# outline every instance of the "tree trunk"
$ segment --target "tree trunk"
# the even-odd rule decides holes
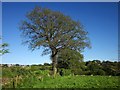
[[[53,75],[55,78],[57,71],[57,54],[52,54],[52,63]]]

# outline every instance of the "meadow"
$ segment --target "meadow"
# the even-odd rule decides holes
[[[51,76],[50,74],[50,70],[43,70],[43,69],[47,68],[46,69],[50,67],[48,66],[47,66],[44,68],[42,66],[40,71],[40,67],[36,66],[32,67],[27,67],[27,66],[23,68],[24,67],[19,66],[15,66],[13,67],[6,67],[2,68],[3,70],[2,77],[3,79],[2,88],[118,88],[120,87],[119,82],[119,76],[113,76],[109,75],[105,76],[95,75],[76,75],[72,74],[60,76],[59,74],[55,77]]]
[[[65,76],[61,77],[58,77],[53,79],[51,78],[47,80],[47,79],[42,82],[38,83],[33,86],[33,88],[117,88],[118,86],[118,77],[101,76],[100,76]]]

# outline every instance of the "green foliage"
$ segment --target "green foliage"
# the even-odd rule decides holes
[[[58,61],[57,59],[58,63],[58,66],[56,67],[60,68],[71,69],[72,68],[79,67],[80,63],[83,62],[83,55],[76,51],[75,50],[65,49],[65,50],[60,52],[58,55]]]
[[[51,72],[48,70],[40,70],[38,71],[34,71],[35,75],[37,75],[40,76],[38,75],[43,76],[49,76],[47,75]]]
[[[15,67],[9,67],[11,68],[7,67],[3,67],[2,70],[2,76],[7,77],[11,77],[11,78],[16,76],[19,75],[26,75],[31,74],[31,70],[29,70],[19,67],[13,66]]]
[[[57,67],[57,54],[62,51],[66,49],[70,49],[75,51],[80,52],[84,50],[84,48],[89,47],[90,47],[90,42],[88,37],[87,36],[87,32],[83,29],[83,25],[78,21],[76,21],[72,20],[72,18],[61,13],[62,12],[53,11],[47,8],[35,7],[33,10],[27,13],[26,18],[21,24],[20,27],[21,33],[22,31],[22,35],[24,38],[24,42],[22,43],[28,44],[28,47],[32,50],[39,49],[41,46],[44,47],[43,55],[50,54],[51,54],[52,64],[53,74],[55,75],[57,70],[56,65]]]
[[[71,70],[62,68],[63,74],[62,76],[58,76],[53,78],[49,73],[52,71],[48,70],[39,70],[37,69],[41,67],[38,65],[39,66],[32,65],[34,66],[34,70],[29,66],[24,67],[24,68],[20,66],[3,67],[2,69],[3,69],[2,77],[5,78],[5,77],[10,78],[16,78],[14,77],[18,76],[22,78],[18,78],[18,83],[16,87],[17,88],[115,88],[119,87],[118,82],[118,76],[88,76],[89,75],[93,74],[94,75],[90,70],[84,71],[83,70],[85,69],[80,69],[82,70],[75,73],[78,75],[74,75]],[[95,75],[104,75],[105,74],[103,70],[101,69],[100,69],[95,72]],[[3,88],[9,88],[13,87],[12,82],[3,86]],[[113,65],[116,65],[114,64],[110,63]],[[60,68],[58,72],[61,70]],[[86,76],[84,74],[88,75]]]
[[[100,76],[62,76],[64,77],[59,77],[53,78],[55,79],[50,78],[46,81],[40,82],[42,83],[38,83],[33,87],[36,88],[115,88],[119,87],[118,82],[118,77],[101,76]]]
[[[7,43],[2,43],[4,44],[0,44],[0,54],[2,54],[2,55],[6,53],[9,53],[9,49],[7,49],[8,45]]]
[[[101,69],[98,70],[96,75],[105,75],[105,71]]]
[[[61,76],[67,76],[72,75],[72,73],[70,69],[65,69],[63,68],[59,70],[59,73],[61,73]]]
[[[0,45],[0,55],[4,55],[3,54],[9,53],[9,49],[6,48],[9,46],[7,43],[3,43],[1,44]],[[2,39],[0,36],[0,41]]]
[[[28,13],[27,12],[26,18],[22,23],[20,26],[20,30],[22,31],[22,35],[25,37],[27,37],[27,39],[25,39],[25,43],[27,43],[29,45],[30,49],[34,50],[35,48],[39,48],[41,46],[45,47],[44,55],[49,53],[49,48],[53,50],[54,49],[58,50],[57,51],[67,47],[71,49],[80,51],[86,47],[89,46],[89,41],[87,35],[87,33],[83,28],[82,24],[79,22],[72,20],[71,17],[65,15],[60,12],[56,11],[53,11],[47,8],[35,7],[33,10]]]
[[[44,63],[44,66],[50,66],[52,64],[46,63]]]
[[[120,62],[113,62],[107,61],[103,61],[102,66],[103,70],[105,71],[106,75],[111,75],[115,76],[116,75],[120,75],[120,71],[119,66]]]
[[[2,76],[7,77],[11,77],[15,74],[12,72],[11,73],[11,69],[7,68],[2,68]]]
[[[44,65],[40,67],[40,70],[51,70],[52,67],[50,66],[46,66]]]

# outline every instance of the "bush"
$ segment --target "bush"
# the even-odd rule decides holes
[[[8,68],[2,68],[2,76],[5,77],[12,77],[14,73],[10,71],[12,70]]]
[[[67,76],[72,74],[71,70],[69,69],[60,69],[59,72],[60,75],[63,76]]]
[[[91,75],[92,74],[90,70],[86,71],[84,71],[85,75]]]
[[[73,71],[71,72],[75,74],[73,75],[83,75],[83,72],[81,68],[72,68],[71,70]]]
[[[40,76],[38,75],[44,76],[48,76],[49,72],[49,70],[41,70],[37,71],[34,71],[36,76],[37,75]]]
[[[33,88],[34,85],[40,81],[37,79],[38,78],[32,75],[27,75],[23,77],[21,82],[17,85],[17,88]]]
[[[40,66],[40,70],[50,70],[51,68],[51,66],[47,66],[43,65],[44,66]]]
[[[100,68],[97,72],[97,75],[105,75],[105,71],[101,69]]]

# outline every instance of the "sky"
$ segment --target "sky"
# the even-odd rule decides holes
[[[38,6],[48,8],[55,11],[59,11],[65,15],[71,16],[70,17],[74,20],[80,20],[80,22],[84,25],[84,29],[88,32],[88,36],[90,39],[92,48],[90,49],[86,48],[82,54],[84,55],[84,61],[93,60],[99,60],[104,61],[108,60],[113,61],[117,61],[118,59],[118,5],[119,4],[110,2],[106,3],[95,3],[91,2],[87,3],[80,2],[75,3],[55,2],[57,3],[43,2],[39,2],[35,3],[31,2],[11,3],[3,2],[2,5],[2,30],[3,42],[7,42],[9,45],[9,51],[11,52],[2,56],[2,63],[7,64],[32,64],[36,64],[51,63],[50,56],[50,55],[43,56],[41,55],[43,50],[43,48],[33,51],[29,50],[27,45],[23,45],[22,42],[23,38],[21,37],[21,33],[19,29],[19,27],[21,20],[24,20],[25,18],[26,13],[30,11],[36,6]]]

